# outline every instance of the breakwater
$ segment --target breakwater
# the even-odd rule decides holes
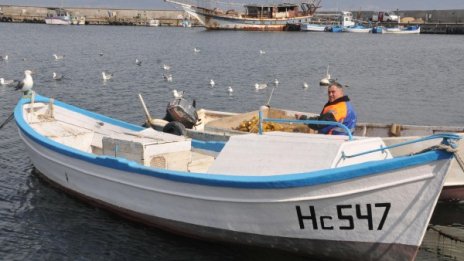
[[[65,9],[71,16],[78,17],[85,17],[85,24],[94,25],[127,25],[144,26],[148,24],[150,20],[155,19],[159,21],[159,25],[164,26],[182,26],[184,20],[188,19],[193,26],[201,25],[194,18],[190,19],[190,16],[183,11],[175,10],[158,10],[136,9],[93,8],[78,8],[70,7]],[[421,26],[421,33],[440,34],[464,34],[464,10],[397,10],[396,12],[405,22],[399,23],[403,25],[417,24]],[[47,15],[56,11],[58,7],[42,7],[24,6],[0,5],[0,22],[12,22],[43,23]],[[367,24],[375,11],[353,11],[353,15],[356,20]],[[321,11],[317,14],[323,14],[334,13]],[[385,25],[395,25],[390,22]]]
[[[85,17],[85,24],[92,25],[140,25],[144,26],[148,24],[150,20],[154,19],[158,20],[161,26],[181,26],[184,19],[189,19],[186,13],[182,11],[170,10],[149,10],[127,9],[99,8],[67,8],[62,8],[72,16],[77,17]],[[59,8],[55,7],[42,7],[22,6],[0,5],[0,22],[17,22],[40,23],[45,23],[45,19],[48,14],[53,14]],[[191,21],[196,25],[195,21]]]

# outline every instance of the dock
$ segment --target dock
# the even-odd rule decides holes
[[[85,17],[85,25],[115,25],[138,26],[144,26],[148,25],[150,20],[158,20],[160,26],[182,26],[184,21],[188,20],[192,26],[201,26],[195,18],[191,18],[188,14],[183,11],[175,10],[124,9],[106,8],[86,8],[64,7],[65,10],[75,17]],[[464,34],[464,10],[404,10],[400,11],[395,11],[402,18],[410,18],[408,22],[398,23],[378,23],[377,25],[395,26],[400,25],[421,25],[421,34]],[[45,17],[50,13],[58,9],[58,7],[38,7],[30,6],[0,5],[0,22],[29,23],[45,23]],[[358,21],[365,24],[369,24],[369,19],[375,11],[352,11],[354,17]],[[329,15],[334,12],[326,12],[322,11],[315,14],[318,15]]]
[[[85,17],[85,25],[115,25],[138,26],[146,26],[150,20],[154,19],[159,21],[160,26],[182,26],[183,20],[190,18],[184,11],[170,10],[149,10],[127,9],[101,8],[82,8],[64,7],[65,10],[70,13],[71,16],[80,17]],[[59,8],[57,7],[42,7],[24,6],[0,5],[0,22],[29,23],[45,23],[45,19],[48,14],[53,12]],[[193,26],[198,26],[196,20],[191,20]]]

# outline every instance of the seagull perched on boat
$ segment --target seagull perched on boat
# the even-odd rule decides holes
[[[8,55],[3,55],[5,56],[0,56],[0,61],[8,61]]]
[[[163,79],[164,77],[165,81],[170,82],[172,82],[173,78],[171,74],[163,74]]]
[[[0,78],[0,85],[5,86],[5,85],[9,85],[15,82],[13,81],[15,80],[5,80],[4,78]]]
[[[267,84],[265,83],[255,83],[255,89],[258,90],[264,89],[267,88]]]
[[[201,50],[197,48],[195,48],[192,50],[196,53],[199,53]]]
[[[303,89],[307,89],[309,87],[308,83],[304,82],[303,83]]]
[[[262,55],[267,53],[263,50],[259,50],[259,53]]]
[[[59,81],[63,79],[63,75],[61,74],[59,74],[55,72],[51,73],[53,74],[53,79]]]
[[[24,72],[25,77],[23,80],[19,81],[16,87],[15,86],[15,90],[19,90],[23,92],[25,95],[32,89],[33,85],[33,80],[31,75],[33,71],[27,70],[25,71]]]
[[[57,60],[62,60],[64,57],[64,55],[60,55],[54,54],[53,55],[56,61]]]
[[[136,65],[141,66],[142,65],[142,61],[141,61],[137,59],[136,58],[135,63]]]
[[[230,86],[229,85],[227,90],[229,94],[232,94],[234,91],[232,87]]]
[[[102,73],[102,77],[104,81],[109,80],[112,78],[113,74],[108,72],[103,71]]]
[[[173,91],[172,89],[172,93],[174,97],[175,98],[182,98],[184,93],[184,91],[178,91],[174,89]]]
[[[215,83],[213,79],[211,79],[210,82],[211,87],[214,87]]]
[[[171,67],[169,65],[163,64],[163,69],[167,71],[171,69]]]

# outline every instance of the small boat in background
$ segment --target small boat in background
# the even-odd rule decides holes
[[[201,142],[145,128],[82,109],[50,98],[29,94],[18,101],[14,114],[20,137],[38,175],[55,186],[70,194],[134,220],[183,235],[206,240],[277,249],[324,260],[412,260],[416,255],[437,202],[453,153],[445,149],[445,144],[452,144],[459,136],[451,134],[434,135],[429,139],[443,139],[443,149],[427,150],[411,155],[393,157],[381,139],[280,132],[232,136],[227,143]]]
[[[181,25],[181,26],[185,28],[189,28],[192,27],[192,21],[189,19],[183,19]]]
[[[332,32],[337,33],[344,32],[344,27],[340,25],[330,25],[326,27],[325,26],[325,31],[328,32]]]
[[[45,23],[47,24],[56,25],[70,25],[71,23],[71,17],[69,13],[63,9],[61,8],[57,8],[59,9],[55,9],[54,13],[49,13],[45,19]]]
[[[72,16],[71,19],[71,24],[74,25],[85,25],[86,21],[86,20],[85,16]]]
[[[413,25],[415,26],[399,27],[393,28],[389,28],[383,27],[381,31],[382,34],[420,34],[420,26],[417,26]]]
[[[381,34],[382,32],[383,26],[375,26],[373,27],[371,32],[374,34]]]
[[[319,24],[303,23],[305,24],[301,24],[300,30],[302,31],[313,32],[324,32],[327,25]]]
[[[160,21],[156,19],[150,19],[148,23],[147,22],[147,26],[154,27],[156,27],[160,25]]]
[[[370,33],[372,30],[372,28],[366,27],[362,25],[357,25],[353,26],[345,27],[345,31],[347,32],[356,33]]]

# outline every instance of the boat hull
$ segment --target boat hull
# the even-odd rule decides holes
[[[68,16],[68,18],[58,17],[48,17],[50,18],[46,18],[45,21],[46,24],[57,25],[69,25],[71,24],[71,20]]]
[[[369,33],[373,30],[370,28],[346,28],[345,30],[346,32],[355,33]]]
[[[314,32],[325,32],[325,30],[326,26],[322,25],[314,24],[302,24],[301,27],[301,31]]]
[[[313,16],[311,15],[288,18],[262,19],[243,18],[232,16],[216,14],[209,10],[193,6],[183,5],[183,9],[190,15],[198,19],[198,20],[206,29],[213,30],[234,30],[257,31],[285,31],[291,25],[298,25],[309,20]]]
[[[23,140],[34,166],[51,182],[67,191],[135,219],[172,231],[192,237],[273,248],[326,259],[357,260],[363,259],[406,260],[413,259],[421,242],[441,189],[449,161],[442,159],[425,164],[327,184],[289,188],[256,190],[243,187],[228,187],[182,182],[110,168],[121,163],[114,159],[103,166],[61,153],[36,141],[21,130],[19,135]],[[371,208],[372,214],[368,221],[362,217]]]
[[[290,252],[297,255],[303,255],[320,259],[321,258],[333,260],[336,259],[348,261],[369,260],[413,260],[417,252],[418,247],[400,244],[391,244],[355,242],[335,242],[327,240],[320,240],[266,236],[259,235],[243,232],[238,232],[227,230],[195,225],[183,222],[177,222],[169,219],[159,218],[125,209],[107,203],[103,201],[92,198],[62,186],[52,181],[45,175],[37,171],[34,173],[53,186],[65,192],[74,197],[87,202],[93,206],[100,207],[117,214],[128,219],[164,230],[179,235],[191,238],[214,242],[237,244],[238,245],[257,246],[281,251]]]
[[[383,28],[381,31],[382,34],[420,34],[420,27],[416,28],[418,29],[408,29],[390,28]]]

